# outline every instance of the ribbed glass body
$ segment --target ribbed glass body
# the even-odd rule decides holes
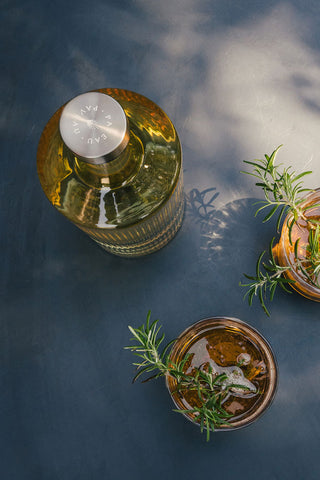
[[[116,89],[96,90],[110,96],[120,104],[126,115],[129,126],[129,142],[125,149],[119,156],[105,164],[97,165],[86,163],[71,152],[63,142],[59,130],[59,122],[63,107],[56,112],[45,127],[39,143],[37,160],[39,177],[43,190],[53,206],[106,250],[117,255],[131,257],[152,253],[167,244],[174,236],[182,223],[184,207],[181,146],[174,126],[165,113],[150,100],[133,92]]]

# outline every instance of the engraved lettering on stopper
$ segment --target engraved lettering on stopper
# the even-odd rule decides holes
[[[60,120],[60,131],[62,139],[68,148],[80,159],[89,163],[98,164],[106,163],[119,156],[127,145],[129,138],[129,133],[127,119],[123,109],[118,102],[109,96],[98,92],[89,92],[78,96],[73,99],[64,107]]]

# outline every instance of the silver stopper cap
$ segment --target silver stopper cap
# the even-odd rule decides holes
[[[129,140],[129,133],[127,119],[123,109],[118,102],[111,97],[105,94],[97,92],[89,92],[78,96],[68,102],[64,108],[60,118],[60,131],[63,141],[70,150],[78,157],[82,160],[92,164],[102,164],[110,161],[119,156],[126,146]]]

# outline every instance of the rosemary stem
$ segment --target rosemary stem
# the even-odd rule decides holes
[[[263,254],[260,255],[256,266],[256,277],[245,275],[252,282],[240,285],[250,288],[246,294],[250,306],[254,295],[258,295],[261,304],[265,312],[270,315],[265,305],[265,299],[269,287],[270,301],[273,298],[277,285],[286,290],[285,283],[294,283],[294,281],[282,275],[286,272],[295,269],[305,276],[309,283],[320,288],[317,277],[320,273],[320,225],[319,220],[311,219],[306,214],[308,207],[304,207],[304,194],[312,189],[303,188],[301,178],[313,172],[307,171],[297,174],[290,167],[281,170],[274,163],[279,147],[269,156],[265,154],[265,159],[244,162],[254,167],[253,172],[244,172],[258,179],[257,186],[262,187],[265,198],[261,203],[264,205],[259,207],[256,214],[269,207],[271,209],[264,218],[263,222],[269,221],[276,213],[278,214],[277,231],[279,231],[283,214],[292,215],[287,223],[289,243],[293,246],[292,235],[293,228],[301,219],[305,222],[310,233],[307,245],[305,258],[298,257],[298,245],[299,239],[295,241],[294,247],[295,257],[295,266],[282,267],[276,263],[271,242],[269,263],[265,264],[261,262]],[[307,262],[310,268],[303,266]]]

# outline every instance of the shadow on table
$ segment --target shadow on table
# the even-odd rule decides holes
[[[240,314],[242,310],[250,317],[262,313],[258,299],[254,299],[253,305],[248,314],[246,310],[247,306],[243,299],[246,289],[239,287],[239,282],[248,283],[243,274],[254,275],[258,258],[261,252],[266,251],[264,259],[268,260],[268,247],[272,238],[278,239],[279,235],[276,231],[276,222],[274,218],[264,224],[262,213],[255,216],[258,199],[250,198],[242,198],[228,203],[220,208],[216,208],[216,200],[219,194],[214,186],[204,190],[192,189],[187,196],[186,222],[192,223],[192,231],[194,231],[193,244],[197,251],[197,260],[198,264],[194,269],[197,279],[210,297],[211,301],[227,310],[231,307]],[[279,318],[290,314],[290,319],[294,317],[297,308],[302,308],[311,315],[316,314],[318,319],[317,304],[309,301],[294,292],[291,294],[278,290],[272,304],[267,300],[271,312]],[[203,300],[209,304],[210,300]]]
[[[236,269],[239,266],[243,265],[247,268],[251,264],[250,260],[253,251],[264,249],[274,234],[274,221],[263,225],[259,217],[255,217],[257,199],[249,198],[240,199],[228,203],[218,210],[215,205],[215,201],[219,195],[214,186],[201,191],[193,188],[187,196],[187,203],[186,216],[190,218],[199,228],[200,237],[199,242],[199,248],[201,251],[201,255],[206,261],[213,262],[224,268],[228,265],[232,266]]]

